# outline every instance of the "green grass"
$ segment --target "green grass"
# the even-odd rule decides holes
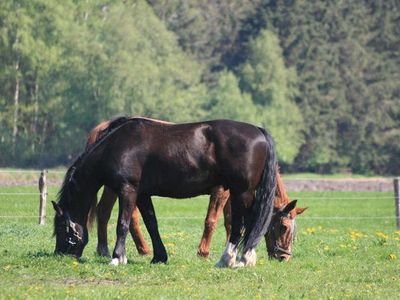
[[[149,265],[151,257],[139,257],[131,240],[127,240],[128,265],[115,267],[108,264],[109,260],[95,256],[96,232],[92,231],[81,261],[68,257],[53,256],[55,241],[52,237],[52,208],[49,204],[47,225],[37,226],[38,195],[0,195],[0,216],[11,216],[7,218],[0,217],[0,298],[30,299],[59,298],[79,299],[86,298],[111,299],[125,298],[134,299],[232,299],[283,299],[287,298],[326,299],[378,299],[398,299],[400,280],[400,231],[396,231],[394,218],[390,219],[384,217],[394,216],[394,203],[391,193],[312,192],[291,194],[292,198],[298,198],[300,206],[309,206],[308,210],[298,218],[298,238],[294,246],[294,257],[288,264],[268,260],[263,242],[257,247],[258,262],[256,267],[240,269],[218,269],[214,267],[224,248],[224,232],[221,221],[213,240],[210,260],[203,260],[196,257],[196,250],[202,231],[208,201],[206,196],[188,200],[154,199],[161,234],[169,255],[169,263],[165,265]],[[0,193],[36,192],[35,187],[0,187]],[[114,210],[109,226],[110,247],[115,244],[116,211]],[[56,189],[51,187],[49,200],[53,200]],[[33,218],[18,218],[22,216],[33,216]]]

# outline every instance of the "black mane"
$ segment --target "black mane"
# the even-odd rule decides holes
[[[68,194],[78,189],[78,187],[74,177],[75,172],[76,172],[85,160],[103,141],[115,131],[119,128],[124,125],[128,122],[134,120],[134,119],[123,116],[114,119],[110,122],[108,127],[101,131],[99,133],[98,137],[95,142],[87,147],[78,157],[68,169],[65,176],[60,190],[57,195],[58,203],[64,206],[70,204],[68,200],[72,197],[67,197]]]

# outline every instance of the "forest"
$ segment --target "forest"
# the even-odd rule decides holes
[[[184,122],[223,118],[248,122],[267,128],[274,136],[280,164],[284,171],[305,171],[325,173],[348,172],[363,174],[398,174],[400,165],[400,2],[396,0],[377,1],[373,0],[339,1],[307,0],[124,0],[1,0],[0,5],[0,167],[51,167],[70,164],[83,150],[88,132],[99,122],[121,115],[143,116],[176,122]]]

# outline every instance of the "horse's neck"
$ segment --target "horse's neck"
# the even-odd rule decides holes
[[[289,203],[290,201],[289,197],[284,186],[284,184],[281,176],[278,171],[277,173],[276,180],[277,180],[276,199],[275,197],[274,205],[276,208],[280,208]]]
[[[67,204],[70,211],[70,215],[77,221],[82,224],[86,224],[88,217],[89,212],[92,206],[93,202],[97,200],[96,197],[97,191],[98,189],[96,184],[91,182],[90,178],[83,178],[81,173],[78,178],[77,176],[76,181],[71,188],[75,189],[73,194],[74,196],[70,198],[68,204]]]

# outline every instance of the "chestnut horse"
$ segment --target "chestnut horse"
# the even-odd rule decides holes
[[[279,226],[271,226],[272,230],[265,234],[268,252],[271,257],[283,260],[290,260],[292,243],[294,238],[295,218],[297,214],[301,214],[304,210],[303,208],[292,208],[286,216],[281,218],[276,218],[275,215],[280,211],[284,211],[290,208],[285,206],[290,202],[278,169],[276,175],[277,183],[276,196],[274,202],[274,210],[273,225],[279,221],[285,229],[275,232]],[[231,228],[231,210],[229,196],[229,191],[220,186],[211,191],[210,199],[202,238],[198,247],[197,254],[201,257],[208,258],[211,240],[221,213],[224,212],[224,223],[226,231],[226,240],[229,240]],[[107,187],[104,187],[103,193],[97,207],[97,232],[98,236],[97,253],[101,256],[110,256],[108,248],[107,235],[107,226],[111,213],[113,207],[118,196]],[[150,249],[146,242],[140,229],[138,208],[134,207],[129,230],[139,254],[146,255],[150,253]],[[104,121],[91,130],[87,140],[87,147],[90,147],[101,136],[103,131],[107,129],[111,121]],[[166,123],[165,121],[153,120]]]
[[[256,247],[269,228],[272,216],[276,185],[276,169],[277,165],[274,144],[270,135],[263,129],[249,124],[227,120],[218,120],[195,123],[179,124],[168,124],[142,118],[127,118],[121,117],[111,122],[100,138],[79,157],[68,170],[58,197],[58,203],[53,202],[55,212],[54,230],[56,238],[56,253],[69,254],[80,257],[88,241],[87,221],[90,210],[95,211],[96,195],[101,186],[108,186],[119,197],[119,214],[117,228],[117,239],[113,254],[112,264],[127,263],[125,242],[134,206],[138,206],[153,244],[153,256],[152,263],[167,262],[167,253],[160,236],[151,196],[186,198],[211,193],[214,188],[221,186],[230,191],[232,222],[230,238],[217,266],[228,267],[256,265]]]

